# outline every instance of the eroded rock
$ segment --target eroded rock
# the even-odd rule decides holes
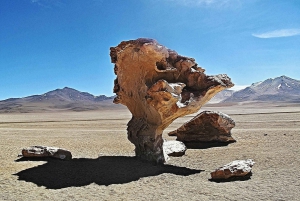
[[[253,166],[255,162],[251,159],[247,159],[249,160],[237,160],[225,165],[224,166],[217,169],[213,172],[211,172],[211,180],[226,180],[230,178],[237,177],[244,177],[251,176],[252,172],[251,174],[252,166]]]
[[[223,145],[225,145],[236,141],[231,135],[231,129],[236,125],[233,119],[227,115],[221,112],[209,111],[203,111],[189,121],[185,123],[179,128],[167,134],[170,136],[177,136],[177,140],[184,142],[188,147],[197,147],[197,143],[200,146],[205,146],[206,143],[209,147],[209,144],[213,145],[213,143]]]
[[[57,158],[63,160],[70,160],[72,159],[72,155],[70,151],[60,148],[55,147],[37,146],[29,146],[31,147],[24,148],[22,151],[22,156],[25,157],[50,157]]]
[[[184,155],[186,150],[187,150],[187,149],[183,142],[177,141],[164,141],[163,145],[163,149],[165,153],[169,156],[179,157]]]
[[[162,145],[163,146],[162,132],[167,127],[177,118],[189,114],[196,112],[217,93],[225,89],[233,86],[231,80],[227,75],[223,74],[215,76],[209,76],[204,73],[204,69],[198,66],[194,59],[178,55],[175,51],[168,49],[152,39],[146,39],[142,38],[140,39],[121,42],[118,46],[110,48],[111,63],[115,63],[114,71],[117,76],[114,82],[114,92],[118,96],[114,99],[114,103],[120,103],[127,106],[132,114],[132,118],[128,123],[128,138],[135,146],[135,150],[136,156],[146,160],[161,163],[165,162]]]
[[[231,135],[231,129],[236,125],[233,119],[227,115],[221,112],[209,111],[203,111],[196,116],[188,122],[184,123],[181,127],[174,131],[167,134],[173,136],[177,136],[176,140],[184,142],[188,146],[197,147],[197,143],[201,146],[206,143],[215,143],[226,144],[231,143],[236,141]]]

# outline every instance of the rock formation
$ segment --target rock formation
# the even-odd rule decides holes
[[[63,160],[70,160],[72,159],[72,155],[70,151],[63,149],[55,147],[37,146],[30,146],[32,147],[24,148],[22,151],[22,156],[25,157],[50,157],[57,158]]]
[[[198,66],[194,59],[178,55],[175,51],[168,49],[152,39],[142,39],[126,41],[121,42],[118,46],[110,48],[111,63],[114,63],[114,71],[117,76],[114,82],[114,92],[118,96],[114,99],[114,103],[120,103],[127,106],[132,114],[132,118],[128,124],[128,138],[135,146],[135,152],[137,157],[158,163],[165,163],[162,145],[163,145],[162,132],[167,127],[177,118],[196,112],[217,93],[225,89],[233,86],[231,80],[227,75],[223,74],[215,76],[208,76],[204,73],[204,69]]]
[[[181,127],[176,130],[169,133],[170,136],[177,136],[177,140],[185,143],[188,147],[190,146],[197,147],[197,144],[214,143],[222,143],[226,144],[230,143],[235,142],[231,135],[231,130],[235,125],[234,120],[224,113],[211,111],[204,111],[199,114],[192,119],[188,122],[184,123]]]
[[[167,154],[169,156],[180,157],[178,156],[182,156],[186,153],[185,152],[187,149],[183,142],[177,141],[164,141],[163,145],[163,149],[166,155]]]
[[[224,166],[217,169],[213,172],[211,172],[211,180],[225,180],[234,177],[244,177],[251,176],[252,166],[253,166],[255,162],[251,159],[247,159],[249,160],[237,160],[225,165]]]

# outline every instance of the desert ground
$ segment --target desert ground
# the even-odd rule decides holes
[[[0,114],[0,145],[1,149],[0,160],[0,200],[300,200],[300,176],[299,172],[300,162],[300,104],[245,104],[241,105],[209,105],[201,109],[220,111],[230,115],[236,121],[236,126],[232,131],[232,135],[238,142],[222,147],[214,147],[206,149],[188,149],[183,157],[173,157],[163,166],[157,166],[140,161],[134,158],[134,146],[127,140],[126,125],[131,116],[125,107],[119,107],[94,111],[75,112],[65,111],[54,111],[46,113],[28,113]],[[252,170],[253,175],[250,180],[218,183],[210,181],[210,173],[219,167],[237,159],[253,159],[256,163]],[[72,161],[62,161],[53,159],[45,160],[25,160],[18,157],[22,149],[32,145],[40,145],[60,147],[70,150],[73,156]],[[169,137],[167,133],[177,128],[194,116],[190,115],[176,120],[162,135],[166,140],[174,140],[174,137]]]

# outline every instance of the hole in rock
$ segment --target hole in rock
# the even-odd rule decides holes
[[[160,70],[166,70],[167,69],[167,65],[163,62],[156,62],[157,69]]]

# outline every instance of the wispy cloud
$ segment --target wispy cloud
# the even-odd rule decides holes
[[[294,36],[296,35],[300,35],[300,29],[279,29],[281,30],[276,30],[268,32],[257,34],[252,34],[252,36],[259,38],[269,38],[286,37]]]
[[[35,4],[42,7],[47,8],[58,7],[62,7],[64,4],[59,0],[30,0],[32,4]]]
[[[229,89],[232,90],[237,91],[240,90],[245,89],[245,88],[250,86],[248,85],[235,85],[231,88]]]
[[[225,7],[238,4],[240,3],[240,0],[166,0],[172,2],[186,6],[204,6],[221,7]]]

